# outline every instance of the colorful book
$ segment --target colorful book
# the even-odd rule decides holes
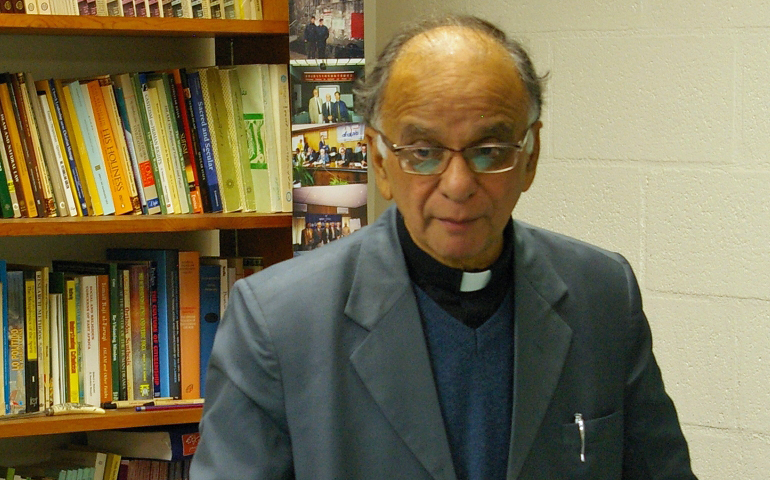
[[[132,353],[131,360],[133,383],[131,387],[133,392],[132,399],[137,400],[150,400],[154,397],[153,374],[153,354],[152,327],[149,278],[150,274],[148,266],[141,264],[129,265],[130,279],[130,313]]]
[[[107,249],[107,259],[119,261],[146,260],[155,262],[156,272],[158,324],[158,351],[159,355],[158,368],[161,396],[166,397],[170,396],[181,397],[181,380],[179,366],[179,264],[178,251],[169,249]]]
[[[121,111],[121,117],[125,117],[123,123],[125,135],[127,142],[131,149],[141,181],[140,186],[143,190],[147,214],[154,214],[161,213],[161,208],[151,162],[148,151],[139,104],[131,77],[127,74],[121,74],[114,77],[115,86],[121,90],[123,101],[117,105]]]
[[[15,212],[14,203],[19,202],[15,197],[15,189],[11,180],[9,172],[7,177],[6,172],[9,170],[7,158],[2,134],[0,134],[0,215],[3,218],[14,218]]]
[[[0,416],[8,413],[7,409],[8,405],[7,399],[9,395],[9,389],[10,349],[8,333],[8,315],[7,308],[8,294],[7,271],[7,265],[5,260],[0,259],[0,343],[0,373]]]
[[[206,185],[211,205],[211,212],[222,212],[222,201],[220,192],[213,147],[210,135],[208,118],[206,113],[199,73],[197,70],[187,73],[193,116],[198,137],[203,165],[202,171],[205,172],[206,180]]]
[[[9,122],[6,117],[5,99],[8,95],[7,85],[0,82],[0,136],[2,139],[2,161],[6,175],[7,186],[10,194],[14,213],[14,218],[26,217],[28,216],[26,204],[24,200],[24,196],[20,174],[16,165],[15,156],[11,135]]]
[[[26,367],[25,304],[25,297],[24,274],[21,270],[7,270],[7,314],[9,362],[7,381],[8,381],[8,391],[6,412],[12,414],[26,412],[27,405],[26,390]]]
[[[79,324],[79,312],[78,303],[79,279],[76,277],[67,277],[65,280],[65,313],[66,335],[67,375],[67,401],[71,403],[77,403],[81,402],[80,373],[80,345],[78,340],[80,335],[78,328]]]
[[[27,412],[37,412],[40,408],[39,385],[38,354],[38,347],[37,334],[38,330],[37,321],[37,314],[35,276],[35,269],[23,269],[24,293],[24,311],[25,353],[25,383]]]
[[[83,388],[83,403],[97,406],[101,404],[100,377],[100,350],[98,284],[98,275],[81,275],[80,279],[80,306],[81,325],[80,334],[81,358],[81,373]]]
[[[169,74],[170,87],[172,91],[170,97],[173,107],[182,157],[184,161],[184,176],[188,186],[191,206],[193,213],[203,213],[203,193],[200,187],[199,177],[195,168],[196,161],[195,157],[193,141],[191,137],[190,121],[190,117],[187,111],[187,106],[185,98],[185,90],[183,80],[183,72],[178,69],[174,69]]]
[[[235,166],[235,174],[240,196],[242,199],[243,211],[252,212],[256,210],[256,200],[251,179],[249,162],[245,160],[247,153],[246,135],[243,118],[243,111],[241,99],[241,87],[237,71],[233,66],[228,68],[218,68],[220,78],[226,115],[226,133],[232,152],[232,156]]]

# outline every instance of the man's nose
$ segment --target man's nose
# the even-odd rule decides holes
[[[469,166],[467,160],[463,157],[462,152],[452,151],[447,168],[441,175],[441,180],[439,186],[441,193],[452,201],[461,202],[465,201],[474,195],[478,188],[477,175]]]

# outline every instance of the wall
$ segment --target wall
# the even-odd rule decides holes
[[[717,3],[686,0],[504,1],[367,0],[367,61],[401,23],[424,13],[449,9],[476,14],[493,21],[527,45],[540,72],[550,71],[544,112],[543,149],[535,185],[521,200],[513,216],[626,254],[639,278],[655,342],[654,346],[668,390],[675,401],[690,445],[694,468],[701,480],[732,478],[766,480],[770,466],[770,199],[770,4],[756,0],[725,0]],[[386,205],[378,195],[371,213],[379,213]]]

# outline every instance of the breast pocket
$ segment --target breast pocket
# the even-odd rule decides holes
[[[623,457],[623,415],[621,410],[610,415],[598,418],[582,418],[583,425],[582,434],[580,423],[576,421],[562,425],[562,464],[564,468],[564,478],[573,479],[607,480],[621,478]]]

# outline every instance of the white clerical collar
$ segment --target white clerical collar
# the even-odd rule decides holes
[[[480,290],[487,286],[492,276],[492,270],[486,270],[479,272],[463,272],[460,287],[460,292],[471,292]]]

